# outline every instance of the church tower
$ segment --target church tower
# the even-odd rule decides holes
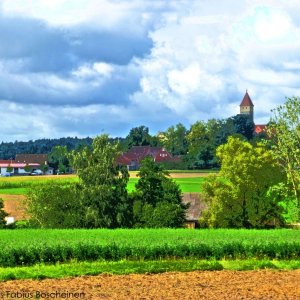
[[[254,106],[252,101],[247,91],[247,89],[244,97],[240,105],[240,114],[248,116],[253,123],[254,121]]]

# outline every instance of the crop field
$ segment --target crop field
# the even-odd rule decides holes
[[[252,258],[261,259],[295,260],[300,259],[300,231],[287,229],[277,230],[199,230],[173,229],[124,229],[110,230],[106,229],[84,230],[51,230],[33,229],[31,230],[4,230],[0,231],[0,266],[9,267],[28,265],[33,265],[37,263],[48,263],[53,264],[58,262],[81,261],[93,261],[102,260],[106,261],[135,260],[190,259],[212,259],[216,260],[225,259],[248,259]]]
[[[62,176],[39,176],[33,177],[25,176],[6,178],[0,178],[0,194],[11,195],[24,195],[27,193],[28,189],[35,186],[44,184],[50,181],[60,182],[62,184],[68,184],[73,183],[78,181],[78,177],[75,175],[64,175]],[[200,192],[201,188],[201,184],[205,179],[206,176],[202,176],[202,174],[198,173],[174,173],[174,181],[180,185],[182,192]],[[133,191],[138,180],[136,176],[136,172],[132,172],[128,185],[128,189],[130,192]],[[205,175],[208,173],[202,173]]]

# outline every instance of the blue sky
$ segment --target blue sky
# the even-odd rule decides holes
[[[112,136],[125,136],[133,126],[147,125],[154,134],[180,122],[188,127],[197,120],[206,120],[212,118],[226,118],[238,113],[238,106],[247,88],[255,106],[255,120],[256,124],[268,122],[271,114],[270,110],[285,101],[285,97],[300,95],[300,4],[295,0],[286,1],[208,0],[70,0],[0,0],[0,113],[0,140],[7,141],[74,136],[83,137],[106,133]]]

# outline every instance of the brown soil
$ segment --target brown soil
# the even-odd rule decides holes
[[[78,294],[77,299],[169,299],[224,299],[228,300],[233,299],[300,299],[300,270],[294,271],[210,271],[179,273],[169,273],[145,275],[124,275],[120,276],[104,275],[90,277],[86,276],[57,280],[50,279],[38,281],[28,280],[9,281],[0,283],[0,294],[7,291],[16,292],[36,293],[38,291],[49,293],[61,293],[65,292],[73,293],[83,293],[80,298]],[[63,295],[56,295],[55,299],[63,299]],[[69,298],[70,299],[75,299],[77,296]]]
[[[7,195],[1,194],[0,196],[4,201],[4,210],[9,214],[7,215],[12,216],[16,219],[14,220],[22,220],[26,219],[25,210],[23,202],[25,200],[25,196],[23,195]]]

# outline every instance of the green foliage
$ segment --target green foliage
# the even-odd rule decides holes
[[[0,145],[0,155],[1,153],[0,159],[5,159],[9,160],[15,158],[16,154],[23,154],[27,153],[34,154],[41,154],[50,153],[54,147],[58,146],[67,147],[69,151],[73,149],[76,149],[81,146],[91,145],[92,139],[88,137],[87,138],[67,137],[68,138],[50,139],[41,139],[33,141],[32,140],[25,142],[20,141],[10,142],[2,142]]]
[[[186,141],[187,130],[184,126],[183,124],[179,123],[177,125],[169,127],[163,134],[162,143],[165,148],[173,155],[185,155],[187,152],[187,139]]]
[[[161,168],[163,168],[167,170],[171,170],[173,173],[173,170],[177,170],[186,171],[188,167],[188,163],[185,160],[183,156],[183,159],[179,161],[167,161],[158,163],[163,167]]]
[[[197,169],[219,167],[219,162],[216,156],[216,151],[217,147],[225,143],[229,136],[239,136],[249,140],[253,137],[254,125],[249,119],[248,117],[238,114],[237,116],[222,120],[211,119],[206,122],[202,121],[199,121],[192,125],[187,137],[188,147],[188,154],[186,159],[190,168]]]
[[[32,265],[38,263],[51,263],[75,261],[94,261],[98,260],[117,261],[122,259],[135,260],[149,260],[173,258],[178,259],[182,258],[189,259],[247,259],[251,258],[262,259],[300,259],[300,235],[298,230],[207,230],[165,229],[140,229],[130,230],[122,229],[110,230],[106,229],[88,230],[54,230],[22,229],[13,231],[7,230],[0,231],[0,266],[15,266]]]
[[[32,266],[26,266],[0,269],[0,281],[12,280],[29,279],[37,280],[35,279],[76,277],[85,275],[90,276],[102,274],[115,274],[119,275],[134,274],[146,274],[168,272],[185,272],[199,270],[205,271],[230,270],[242,271],[245,270],[271,269],[282,270],[293,270],[300,269],[300,264],[299,260],[281,260],[265,259],[259,260],[255,259],[239,260],[208,260],[186,259],[164,259],[166,260],[158,259],[160,260],[138,261],[123,260],[115,262],[102,261],[90,262],[74,262],[52,265],[39,264]]]
[[[49,157],[49,165],[60,172],[61,173],[65,173],[68,171],[66,170],[70,168],[70,165],[68,157],[69,153],[67,147],[68,146],[58,146],[54,147],[48,157]]]
[[[86,146],[79,151],[73,151],[70,156],[73,166],[77,171],[79,178],[79,182],[75,184],[61,184],[55,181],[31,188],[29,193],[27,206],[33,220],[45,228],[65,228],[84,227],[88,228],[103,227],[113,228],[120,227],[127,227],[131,226],[132,218],[132,205],[126,189],[129,177],[127,169],[123,168],[119,169],[114,163],[118,152],[118,145],[110,142],[107,135],[102,135],[93,140],[92,148]]]
[[[24,167],[24,171],[28,173],[30,172],[32,168],[28,165],[27,165]]]
[[[5,217],[9,215],[4,211],[3,207],[4,209],[4,205],[3,200],[4,199],[0,198],[0,228],[5,228],[6,226],[6,222]]]
[[[154,137],[149,134],[149,128],[144,126],[140,126],[131,129],[128,135],[125,139],[124,143],[125,145],[124,150],[130,149],[134,146],[149,146],[147,145],[154,146],[158,146],[160,142],[158,138]]]
[[[40,166],[40,170],[44,173],[46,173],[49,169],[48,165],[43,164],[43,165]]]
[[[203,215],[201,219],[201,224],[213,227],[234,227],[259,228],[280,225],[283,221],[281,215],[283,211],[281,203],[285,198],[282,192],[282,188],[279,184],[284,178],[283,174],[272,153],[262,145],[255,147],[249,143],[233,137],[229,137],[227,144],[220,146],[217,150],[217,155],[221,162],[221,169],[218,177],[214,176],[204,183],[203,188],[203,193],[208,205],[208,209]]]
[[[134,211],[135,226],[140,227],[181,227],[184,222],[184,216],[186,207],[181,200],[181,191],[176,183],[168,177],[169,173],[163,169],[161,165],[155,163],[151,157],[146,157],[143,161],[138,175],[139,179],[136,185],[136,190],[132,197],[135,200]]]
[[[13,167],[9,166],[6,168],[6,171],[11,173],[12,171],[13,173]]]
[[[73,168],[77,170],[78,175],[80,179],[80,185],[78,185],[80,192],[80,197],[85,210],[83,218],[83,226],[88,228],[103,227],[113,228],[120,227],[127,227],[131,225],[132,217],[132,205],[126,189],[129,178],[128,170],[124,167],[120,168],[115,165],[115,160],[118,154],[118,145],[110,142],[107,135],[103,135],[95,138],[91,148],[85,148],[78,152],[73,151],[71,158]]]
[[[142,211],[141,222],[145,227],[160,228],[168,227],[172,228],[181,227],[185,220],[185,211],[180,204],[171,203],[165,202],[160,202],[154,207],[150,204],[144,204]]]
[[[39,226],[43,228],[70,228],[81,227],[81,220],[83,211],[78,192],[76,189],[76,185],[62,185],[55,181],[49,181],[47,184],[36,186],[29,191],[26,202],[27,211],[31,216],[31,223]]]
[[[267,129],[271,144],[272,150],[280,165],[287,175],[287,181],[293,193],[293,198],[296,200],[298,208],[298,220],[300,220],[300,143],[300,97],[293,97],[291,98],[287,98],[286,102],[282,105],[273,110],[273,117]],[[291,195],[287,195],[288,198]]]

